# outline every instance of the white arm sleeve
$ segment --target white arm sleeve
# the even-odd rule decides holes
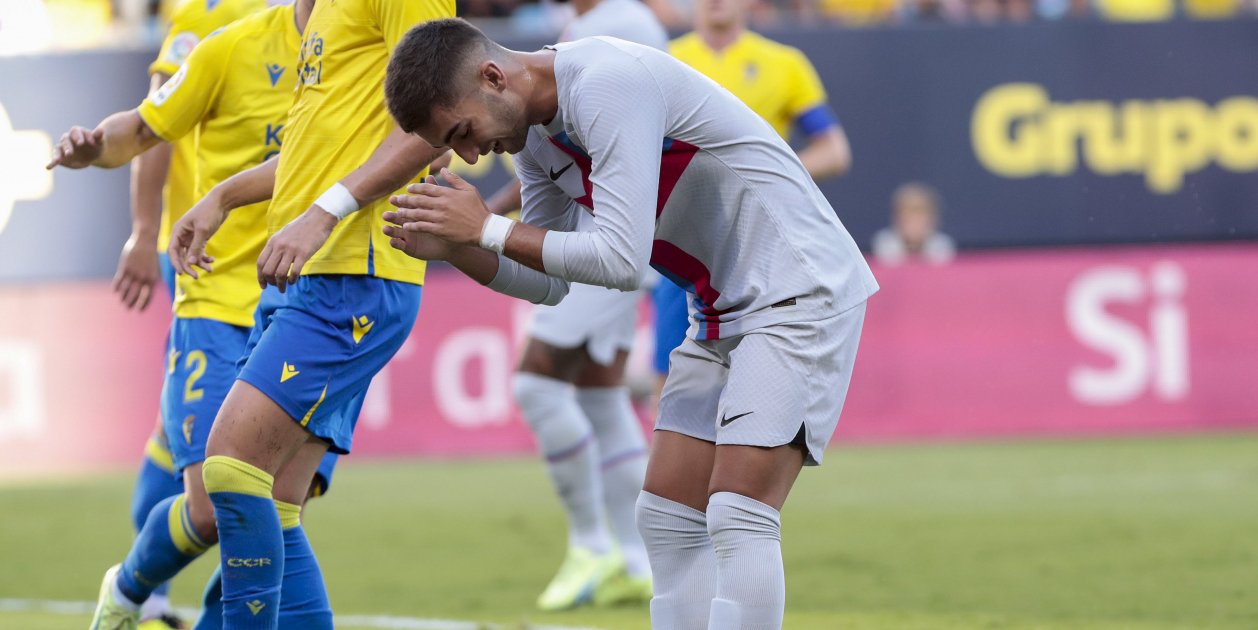
[[[591,158],[594,214],[594,229],[580,232],[548,232],[543,243],[543,263],[547,273],[572,281],[625,290],[637,289],[647,275],[654,233],[661,156],[667,113],[663,96],[652,74],[636,59],[628,58],[587,69],[579,84],[573,88],[572,107],[565,108],[565,120],[571,122]]]
[[[515,156],[516,173],[521,182],[522,203],[521,220],[526,223],[551,230],[569,231],[576,228],[579,214],[585,211],[549,181],[547,176],[526,149]],[[498,292],[539,304],[553,305],[559,303],[568,293],[568,280],[539,272],[500,254],[498,272],[487,287]]]

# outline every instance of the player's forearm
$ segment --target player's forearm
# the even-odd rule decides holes
[[[815,181],[819,181],[846,173],[851,164],[851,152],[847,139],[841,128],[836,127],[820,133],[811,138],[806,146],[799,154],[800,159],[809,174]]]
[[[100,154],[92,161],[92,165],[101,168],[116,168],[125,164],[138,157],[143,158],[143,154],[150,149],[163,143],[144,122],[135,110],[113,114],[102,121],[96,129],[102,133]],[[161,183],[165,178],[165,168],[161,165],[169,162],[169,151],[147,159],[147,164],[151,171],[161,175]]]
[[[135,158],[132,162],[130,177],[131,181],[131,205],[132,233],[151,237],[156,245],[156,237],[160,228],[162,207],[162,192],[169,167],[171,148],[167,143],[160,143]]]
[[[273,157],[258,165],[237,173],[215,186],[207,195],[207,200],[226,212],[241,207],[270,200],[273,195],[278,157]]]
[[[436,149],[418,137],[407,134],[396,128],[363,164],[340,181],[358,202],[360,207],[392,194],[412,180],[430,163],[444,153],[445,149]]]

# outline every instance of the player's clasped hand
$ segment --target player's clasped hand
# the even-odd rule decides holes
[[[429,176],[424,183],[413,184],[407,188],[409,194],[392,196],[389,202],[399,209],[385,219],[401,226],[404,230],[434,236],[456,245],[479,245],[482,230],[490,213],[476,188],[448,169],[442,169],[440,173],[449,186],[438,185],[433,177]]]
[[[265,289],[268,284],[276,286],[281,292],[285,292],[288,285],[296,283],[305,264],[326,242],[339,219],[317,205],[313,205],[270,238],[260,255],[257,264],[259,286]]]
[[[70,130],[63,134],[54,148],[52,158],[45,168],[49,170],[59,165],[70,169],[80,169],[90,166],[102,154],[104,130],[100,128],[93,130],[78,126],[74,126]]]

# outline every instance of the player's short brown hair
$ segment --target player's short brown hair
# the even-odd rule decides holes
[[[412,133],[428,124],[434,107],[451,107],[465,95],[471,82],[463,75],[467,64],[477,52],[488,51],[498,47],[477,28],[463,19],[449,18],[425,22],[410,29],[394,50],[388,64],[384,88],[388,109],[403,131]]]

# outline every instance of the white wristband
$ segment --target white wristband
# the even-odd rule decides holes
[[[506,241],[516,222],[503,216],[490,214],[483,225],[479,243],[482,248],[490,250],[501,255],[505,247]]]
[[[342,219],[360,208],[359,203],[345,186],[337,181],[315,201],[316,205],[338,219]]]

